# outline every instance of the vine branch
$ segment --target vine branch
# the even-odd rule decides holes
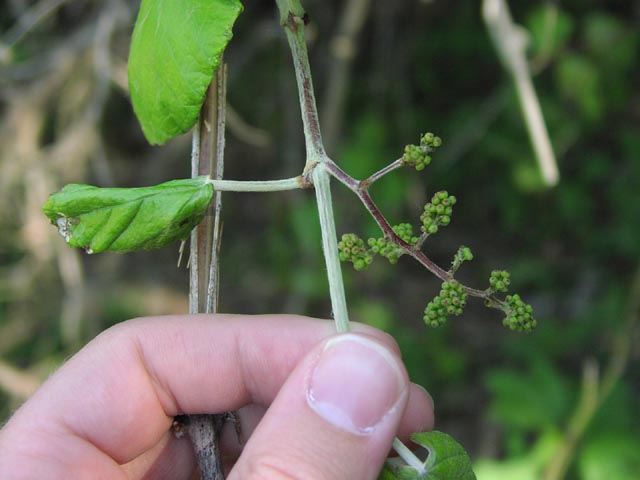
[[[349,320],[340,262],[337,247],[337,239],[330,187],[330,177],[326,169],[326,165],[333,162],[326,155],[321,134],[304,31],[306,15],[298,16],[295,11],[287,10],[285,30],[292,54],[299,94],[306,150],[305,172],[312,180],[315,187],[317,204],[320,220],[323,249],[328,278],[332,309],[337,331],[342,332],[349,331]],[[286,14],[282,9],[283,2],[278,2],[282,18]],[[299,6],[299,2],[285,2],[291,4]]]
[[[306,151],[306,169],[318,162],[322,162],[327,157],[322,139],[319,122],[306,43],[304,34],[305,30],[304,19],[289,13],[285,30],[293,59],[303,123]]]
[[[209,206],[205,218],[191,234],[189,310],[191,314],[202,312],[211,313],[217,311],[218,277],[218,248],[220,236],[220,218],[221,200],[220,193],[216,192],[214,200]],[[206,175],[220,181],[223,171],[224,129],[225,73],[223,61],[209,87],[197,123],[193,130],[191,169],[192,177]],[[199,467],[201,480],[223,480],[224,476],[221,465],[221,456],[219,438],[226,414],[202,414],[188,416],[186,420],[186,429],[192,443]]]
[[[218,309],[219,292],[220,260],[219,254],[222,231],[221,215],[222,203],[222,193],[217,189],[214,193],[213,206],[213,223],[210,250],[209,272],[205,310],[206,313],[216,313]],[[227,65],[221,62],[216,78],[217,86],[216,90],[217,96],[216,108],[214,113],[216,122],[215,135],[215,180],[221,180],[224,173],[224,162],[226,107]]]
[[[372,179],[377,180],[386,174],[402,166],[401,160],[397,160],[374,174],[366,180],[358,181],[342,170],[335,162],[329,160],[323,165],[327,171],[356,195],[376,222],[386,237],[403,249],[406,254],[410,255],[434,275],[444,281],[453,281],[453,275],[436,264],[419,248],[420,244],[412,246],[400,238],[395,232],[375,203],[368,190]],[[486,299],[495,307],[502,304],[500,300],[491,295],[485,290],[481,290],[462,285],[463,290],[469,295],[480,298]]]

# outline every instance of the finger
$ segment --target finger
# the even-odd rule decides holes
[[[69,361],[16,413],[0,435],[0,445],[4,438],[22,436],[23,443],[12,441],[12,445],[27,445],[27,450],[37,448],[39,457],[53,459],[69,456],[70,443],[87,454],[70,460],[75,468],[87,468],[99,461],[106,468],[126,463],[155,446],[170,427],[173,416],[180,413],[210,413],[230,411],[250,403],[269,404],[293,368],[309,349],[334,331],[332,322],[292,316],[269,316],[255,317],[220,315],[213,318],[209,316],[168,317],[150,318],[126,322],[100,335]],[[353,326],[375,336],[395,348],[386,334],[364,326]],[[103,452],[112,459],[90,459]],[[34,453],[23,450],[25,457]],[[85,441],[88,445],[79,445],[78,440]]]
[[[345,334],[336,336],[324,342],[303,359],[290,376],[255,431],[229,478],[233,479],[254,478],[287,479],[291,478],[372,479],[377,477],[398,428],[409,397],[410,385],[406,372],[396,352],[372,337],[360,334]]]
[[[189,439],[185,437],[178,439],[171,431],[167,431],[153,448],[121,467],[128,479],[171,480],[178,478],[187,478],[191,476],[191,472],[195,471],[196,463]]]
[[[415,384],[410,384],[409,399],[397,433],[398,438],[404,442],[407,443],[411,434],[417,432],[421,432],[433,430],[434,426],[434,403],[430,394],[422,387]]]
[[[410,449],[413,445],[410,441],[411,433],[434,430],[434,412],[433,399],[425,389],[419,385],[411,384],[407,404],[397,434],[398,438],[409,445]],[[240,434],[239,438],[234,425],[228,425],[223,432],[221,448],[229,460],[235,463],[247,442],[262,419],[267,409],[260,405],[253,404],[241,408],[235,412],[237,420],[240,424]]]

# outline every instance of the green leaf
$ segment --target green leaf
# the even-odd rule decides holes
[[[605,478],[620,480],[637,480],[640,469],[640,458],[638,454],[640,447],[640,441],[631,433],[624,432],[612,433],[600,434],[594,438],[587,441],[580,455],[578,465],[582,480],[597,480]]]
[[[410,437],[413,441],[428,450],[428,456],[423,465],[425,469],[421,472],[407,465],[399,465],[393,460],[387,461],[380,475],[378,480],[477,480],[472,468],[470,458],[462,446],[449,435],[438,431],[415,433]]]
[[[202,220],[213,195],[213,188],[206,177],[202,176],[193,179],[175,180],[151,187],[131,188],[101,188],[89,185],[77,184],[66,185],[60,192],[52,194],[43,206],[44,213],[58,228],[60,233],[70,246],[85,248],[89,254],[108,251],[121,253],[138,250],[160,248],[177,240],[185,239],[193,228]]]
[[[427,472],[426,478],[430,480],[475,480],[476,478],[473,472],[470,459],[464,448],[455,440],[449,435],[438,431],[414,433],[411,438],[414,442],[419,444],[429,451],[429,455],[425,464]]]
[[[378,480],[420,480],[429,478],[418,472],[414,469],[405,465],[396,465],[387,461],[383,469],[378,478]]]
[[[488,388],[492,395],[489,411],[491,418],[507,426],[510,431],[538,431],[542,428],[558,424],[568,415],[572,400],[571,388],[568,383],[548,360],[540,356],[536,356],[532,361],[528,372],[520,369],[493,369],[488,373],[486,383]],[[540,402],[539,398],[544,398],[546,402]]]
[[[134,109],[147,139],[151,144],[162,144],[171,138],[187,131],[195,124],[208,87],[220,63],[222,54],[232,36],[232,27],[243,8],[239,0],[142,0],[132,39],[129,61],[129,86]]]
[[[474,462],[475,471],[479,480],[539,480],[543,478],[544,470],[557,452],[562,442],[562,437],[560,433],[554,429],[546,430],[531,446],[529,444],[525,454],[511,457],[496,459],[491,458],[479,459]],[[608,477],[613,479],[618,477]]]

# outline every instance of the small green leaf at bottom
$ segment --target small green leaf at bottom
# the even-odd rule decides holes
[[[52,222],[69,245],[86,249],[88,253],[97,253],[106,251],[122,253],[137,250],[161,248],[177,240],[185,239],[193,228],[203,219],[213,195],[213,187],[206,176],[196,178],[169,181],[155,186],[135,188],[102,188],[81,184],[69,184],[59,192],[52,194],[43,206],[43,212]]]
[[[477,480],[472,468],[470,459],[464,448],[449,435],[438,431],[427,432],[415,433],[410,437],[413,441],[428,450],[428,456],[423,465],[423,470],[419,471],[412,467],[398,464],[392,460],[386,462],[378,480]]]

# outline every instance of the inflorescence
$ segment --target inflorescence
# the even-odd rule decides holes
[[[438,296],[428,303],[424,311],[424,320],[426,324],[433,327],[437,327],[444,324],[449,316],[457,316],[461,314],[466,304],[467,294],[460,283],[455,280],[443,282]]]
[[[369,238],[367,242],[368,248],[365,246],[365,242],[355,234],[350,233],[348,234],[343,234],[341,239],[338,243],[339,255],[340,260],[351,262],[355,270],[359,271],[367,269],[371,264],[375,255],[380,255],[388,260],[392,264],[396,264],[401,256],[405,253],[403,247],[397,244],[390,238],[385,237],[375,238]],[[393,227],[393,231],[405,242],[411,246],[415,246],[419,240],[419,237],[414,236],[412,224],[403,223]]]
[[[507,295],[504,300],[497,298],[495,294],[508,292],[511,281],[509,272],[502,270],[492,270],[489,280],[489,287],[483,291],[472,289],[464,286],[454,279],[455,274],[463,263],[473,260],[473,254],[468,247],[461,246],[455,254],[449,270],[443,280],[439,294],[428,303],[424,311],[424,321],[428,326],[437,327],[445,324],[450,317],[460,315],[466,305],[469,294],[483,298],[487,306],[501,310],[506,314],[502,324],[511,330],[529,332],[535,328],[537,323],[532,313],[532,307],[524,302],[518,294]],[[457,199],[444,190],[435,193],[429,202],[425,204],[420,219],[420,236],[415,235],[413,227],[410,223],[402,223],[392,227],[394,233],[401,241],[391,234],[378,238],[369,238],[366,243],[354,233],[344,234],[338,244],[340,260],[352,263],[355,270],[360,271],[369,268],[375,256],[379,255],[386,258],[391,264],[395,264],[409,249],[419,251],[428,236],[438,233],[441,227],[449,225]],[[412,166],[419,172],[432,162],[431,154],[443,143],[440,138],[431,133],[421,136],[419,145],[406,145],[401,161],[403,165]]]
[[[507,292],[510,284],[510,276],[509,272],[503,270],[499,271],[494,269],[491,274],[489,281],[490,287],[492,291],[501,292]]]
[[[419,219],[422,223],[421,229],[424,234],[431,235],[437,233],[440,226],[445,226],[449,225],[453,211],[453,207],[457,201],[456,197],[450,195],[445,191],[440,191],[433,195],[431,201],[424,205],[423,212]]]
[[[441,138],[436,136],[432,133],[427,133],[420,137],[420,145],[406,145],[402,159],[403,165],[412,166],[418,171],[425,169],[432,161],[430,154],[443,144]]]
[[[506,300],[507,306],[505,310],[506,315],[503,321],[503,325],[509,329],[524,332],[529,332],[537,326],[537,322],[533,316],[533,309],[531,305],[525,303],[517,293],[512,295],[507,295]]]

